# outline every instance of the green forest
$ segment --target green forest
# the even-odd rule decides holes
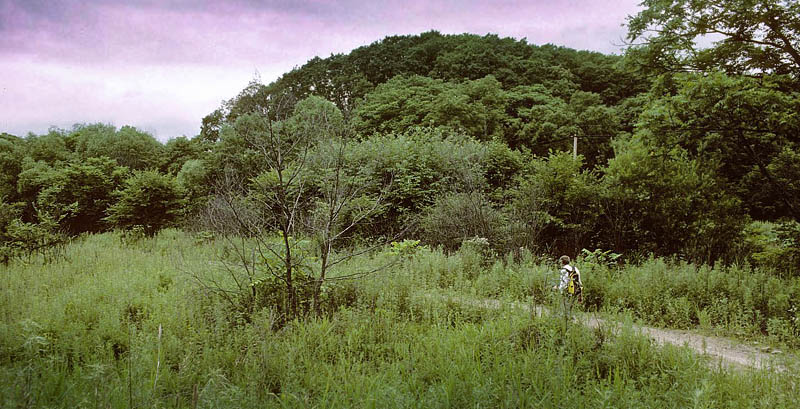
[[[0,134],[0,275],[4,277],[0,334],[0,403],[16,407],[480,407],[791,407],[800,399],[796,374],[707,368],[700,358],[680,348],[658,348],[640,336],[572,326],[505,308],[488,310],[438,297],[454,296],[552,304],[553,260],[564,253],[577,259],[587,285],[583,309],[667,328],[695,329],[796,351],[800,334],[800,5],[794,1],[644,0],[644,10],[628,19],[628,46],[624,55],[607,55],[492,35],[426,33],[387,37],[344,54],[316,57],[266,85],[256,80],[203,118],[200,134],[161,142],[141,129],[94,123],[21,136]],[[716,39],[710,46],[697,46],[705,35]]]

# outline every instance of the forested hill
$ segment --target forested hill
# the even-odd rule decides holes
[[[633,259],[650,255],[678,257],[700,262],[747,262],[782,273],[800,273],[800,68],[798,14],[776,5],[751,24],[760,30],[731,35],[711,48],[697,51],[690,40],[714,23],[719,33],[728,33],[733,18],[750,18],[732,10],[730,20],[708,20],[718,9],[701,2],[647,0],[646,10],[630,20],[629,41],[642,40],[623,56],[612,56],[490,35],[443,35],[437,32],[389,37],[351,52],[311,60],[267,85],[255,81],[204,119],[198,137],[172,139],[164,145],[135,128],[92,124],[21,138],[5,134],[0,137],[0,240],[2,261],[79,234],[120,228],[154,234],[163,226],[176,225],[228,234],[244,232],[236,223],[298,237],[339,239],[334,247],[403,235],[454,250],[466,240],[480,240],[502,255],[525,248],[536,253],[576,254],[585,248],[615,251]],[[682,4],[707,20],[686,19],[664,3]],[[573,137],[578,137],[578,157],[573,159]]]
[[[631,115],[620,114],[615,107],[632,105],[626,100],[648,90],[649,82],[621,65],[621,57],[548,45],[538,46],[519,40],[492,35],[480,36],[471,34],[445,35],[431,31],[419,35],[393,36],[344,54],[311,60],[268,85],[253,83],[215,112],[204,118],[202,136],[215,141],[221,123],[232,120],[244,113],[258,111],[276,97],[290,95],[298,100],[310,95],[316,95],[334,103],[344,112],[352,115],[354,125],[360,134],[401,132],[414,125],[452,127],[482,140],[498,139],[507,142],[513,148],[527,146],[546,153],[548,148],[571,146],[568,136],[603,135],[607,140],[618,132],[631,130]]]

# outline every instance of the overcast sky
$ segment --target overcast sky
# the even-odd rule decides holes
[[[50,126],[69,128],[75,123],[107,122],[117,126],[132,125],[149,132],[162,141],[182,135],[191,137],[199,133],[201,118],[218,107],[223,99],[234,97],[257,73],[265,84],[315,56],[343,53],[393,34],[416,34],[430,30],[451,33],[495,34],[526,39],[533,44],[551,43],[574,48],[619,54],[626,16],[637,13],[639,0],[593,0],[463,1],[409,0],[402,1],[246,0],[0,0],[0,131],[23,136],[29,132],[45,133]]]

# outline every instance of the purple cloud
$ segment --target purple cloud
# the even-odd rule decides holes
[[[446,33],[492,33],[526,39],[533,44],[549,43],[610,53],[617,52],[626,16],[638,12],[637,0],[467,1],[446,0],[368,1],[280,0],[276,1],[236,0],[223,2],[210,0],[98,0],[90,2],[75,0],[0,0],[0,131],[23,134],[28,131],[43,132],[51,125],[68,127],[75,122],[107,121],[119,126],[128,124],[155,131],[160,139],[198,133],[201,117],[216,108],[223,99],[235,96],[258,71],[266,83],[312,57],[344,52],[394,34],[414,34],[433,29]]]

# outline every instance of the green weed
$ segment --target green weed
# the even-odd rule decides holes
[[[793,407],[799,398],[796,371],[776,372],[715,369],[684,347],[657,347],[630,329],[614,336],[608,329],[591,330],[548,315],[535,317],[505,304],[493,307],[467,302],[480,297],[552,300],[552,268],[529,259],[484,263],[465,274],[462,256],[423,248],[386,269],[356,281],[341,281],[329,290],[330,305],[323,316],[276,325],[276,311],[266,307],[255,311],[245,321],[233,313],[221,295],[207,292],[192,276],[200,272],[212,274],[222,245],[210,238],[199,241],[179,231],[167,230],[155,237],[125,243],[114,233],[82,237],[67,247],[62,263],[12,263],[0,271],[4,278],[0,303],[0,404],[4,407],[342,407],[407,408],[428,407]],[[706,282],[704,277],[692,278],[692,267],[679,265],[676,278],[665,278],[672,267],[654,260],[638,271],[586,269],[585,281],[590,292],[594,280],[607,279],[601,304],[620,299],[619,305],[638,305],[647,311],[669,311],[669,323],[691,323],[701,300],[707,325],[752,325],[745,315],[763,311],[769,336],[785,337],[795,322],[778,315],[794,298],[761,297],[758,286],[748,291],[721,282],[727,276],[714,268],[706,270],[709,288],[724,290],[728,300],[746,300],[741,310],[692,287]],[[393,257],[388,249],[343,263],[333,276],[373,270]],[[669,283],[685,290],[662,298],[675,304],[662,310],[649,306],[650,298],[629,292],[635,288],[670,288]],[[654,275],[668,284],[644,280],[620,282],[628,274]],[[779,285],[767,281],[764,288],[782,295]],[[739,271],[746,286],[758,281]]]

